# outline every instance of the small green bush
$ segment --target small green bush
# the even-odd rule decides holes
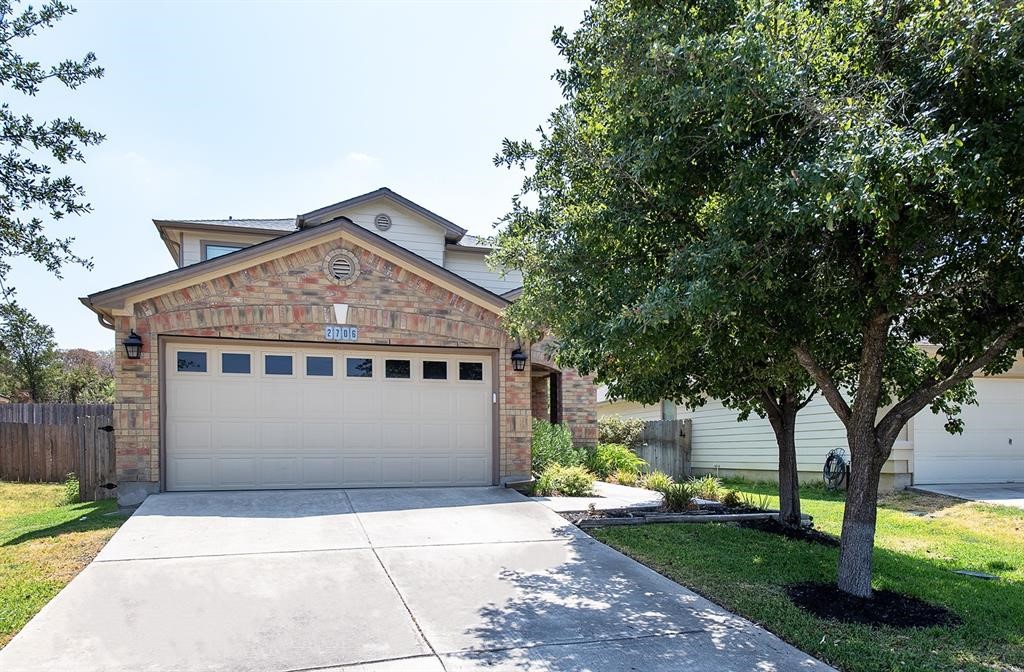
[[[635,487],[638,483],[640,477],[637,473],[628,470],[620,469],[610,476],[612,480],[617,483],[624,486]]]
[[[664,493],[667,488],[674,484],[674,480],[668,475],[660,471],[653,471],[643,476],[641,480],[641,487],[651,490]]]
[[[680,512],[688,510],[693,506],[692,500],[694,496],[693,490],[690,486],[690,483],[673,483],[663,491],[665,508],[671,512]]]
[[[80,483],[77,477],[74,473],[68,473],[65,478],[62,489],[58,505],[62,506],[66,505],[75,504],[80,501]]]
[[[621,470],[631,472],[638,475],[646,463],[626,446],[622,444],[598,444],[587,456],[586,466],[600,478],[605,479],[614,473]]]
[[[543,496],[558,496],[583,497],[592,495],[593,489],[594,475],[581,466],[564,466],[556,464],[551,464],[540,474],[535,489],[536,493]]]
[[[729,508],[736,508],[740,506],[743,500],[735,490],[728,490],[723,496],[721,500],[722,504]]]
[[[724,489],[721,481],[718,477],[708,474],[701,477],[691,479],[689,483],[696,498],[714,501],[719,501],[723,494]]]
[[[533,431],[531,443],[531,469],[536,474],[543,473],[550,465],[571,466],[579,466],[583,464],[586,450],[573,448],[571,432],[566,425],[553,424],[536,418],[533,422]]]
[[[632,448],[637,447],[646,424],[646,420],[636,419],[626,419],[619,416],[606,416],[598,419],[598,439],[600,443],[622,444]]]

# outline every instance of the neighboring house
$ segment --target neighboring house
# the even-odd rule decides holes
[[[0,395],[0,403],[10,403],[10,399],[6,396]]]
[[[998,376],[976,376],[973,381],[977,391],[978,406],[965,406],[961,415],[966,426],[962,435],[951,435],[944,430],[945,416],[926,409],[913,418],[904,429],[883,469],[881,487],[890,490],[915,485],[953,483],[1024,482],[1024,358],[1019,357],[1012,370]],[[752,416],[746,422],[736,423],[737,414],[713,400],[698,409],[672,408],[664,419],[692,419],[692,466],[695,472],[744,476],[756,480],[771,480],[777,477],[777,448],[773,432],[767,420]],[[796,436],[798,468],[802,479],[819,480],[826,455],[833,448],[846,448],[845,429],[820,394],[798,416]],[[598,414],[663,420],[661,407],[606,400],[603,387],[599,391]]]
[[[501,274],[487,267],[487,248],[463,228],[384,188],[289,219],[155,220],[156,228],[179,268],[82,298],[116,334],[116,466],[121,500],[131,501],[160,490],[405,486],[488,485],[522,479],[529,476],[531,424],[534,413],[567,423],[581,445],[596,441],[596,389],[591,380],[557,368],[533,347],[524,371],[516,371],[511,356],[521,344],[507,335],[500,318],[523,278],[515,272]],[[122,344],[134,331],[143,341],[140,358],[130,360]]]

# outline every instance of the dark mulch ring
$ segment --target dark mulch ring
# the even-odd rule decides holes
[[[798,583],[787,587],[787,594],[796,605],[818,617],[850,623],[873,625],[884,625],[897,628],[952,627],[959,625],[962,621],[959,617],[942,606],[934,605],[914,597],[888,591],[875,591],[871,598],[860,598],[841,591],[833,584],[811,583]]]
[[[839,547],[840,543],[838,538],[813,528],[803,527],[793,527],[781,524],[776,517],[765,520],[742,521],[737,523],[742,527],[783,536],[792,539],[814,543],[829,547]]]

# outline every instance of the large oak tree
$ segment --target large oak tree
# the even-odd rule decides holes
[[[525,198],[517,199],[499,242],[499,258],[529,272],[523,296],[513,311],[513,321],[551,324],[564,357],[616,375],[617,352],[634,365],[638,342],[660,335],[681,345],[648,345],[675,354],[681,365],[671,376],[702,384],[709,356],[776,379],[795,364],[818,387],[846,429],[852,469],[844,520],[838,575],[839,588],[860,596],[871,595],[871,565],[879,474],[902,427],[922,409],[946,413],[955,432],[959,404],[971,399],[971,376],[1007,370],[1024,341],[1024,6],[1019,3],[933,2],[905,0],[634,2],[608,0],[596,3],[576,33],[554,35],[568,66],[557,74],[566,99],[535,143],[506,143],[503,159],[526,167]],[[736,393],[751,400],[745,377]]]

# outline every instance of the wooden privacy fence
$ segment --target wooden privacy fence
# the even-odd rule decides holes
[[[114,432],[106,431],[112,424],[113,409],[111,404],[0,404],[0,480],[31,482],[62,482],[68,473],[75,473],[80,483],[80,497],[84,502],[116,496],[103,485],[115,481],[114,462],[115,449]]]
[[[679,420],[650,421],[646,424],[635,452],[648,463],[649,469],[662,471],[677,480],[681,480],[690,477],[690,464],[692,424],[691,419]]]

